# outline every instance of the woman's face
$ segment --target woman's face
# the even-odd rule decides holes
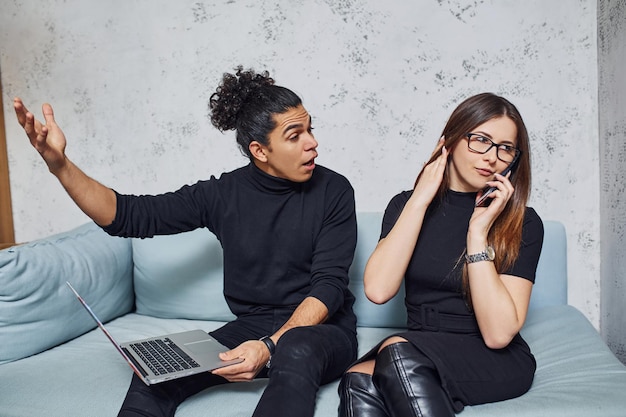
[[[492,180],[495,174],[504,170],[509,165],[497,157],[497,146],[493,146],[489,151],[483,154],[469,150],[467,137],[463,137],[457,142],[452,151],[448,168],[450,189],[459,192],[477,192],[486,186],[486,182]],[[470,132],[487,138],[497,145],[507,145],[517,147],[517,128],[514,122],[507,116],[502,116],[490,120],[476,127]]]

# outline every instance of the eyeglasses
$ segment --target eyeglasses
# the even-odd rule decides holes
[[[497,158],[504,162],[509,163],[513,161],[522,152],[514,146],[503,144],[497,144],[487,137],[473,133],[468,133],[466,136],[468,140],[468,149],[477,153],[484,154],[491,150],[495,146]]]

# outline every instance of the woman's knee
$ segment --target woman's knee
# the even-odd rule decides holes
[[[378,351],[379,353],[385,348],[390,345],[397,343],[407,343],[407,340],[401,337],[397,336],[392,336],[384,341],[381,345]]]
[[[355,372],[358,373],[362,373],[372,375],[374,370],[375,364],[375,360],[373,359],[371,360],[370,360],[358,363],[349,368],[346,372],[349,373]]]
[[[354,372],[362,373],[372,375],[374,371],[376,363],[376,358],[361,362],[360,362],[352,366],[346,371],[347,373]],[[392,336],[381,343],[381,345],[378,350],[378,354],[385,348],[393,344],[400,343],[407,343],[407,340],[401,337],[397,336]]]

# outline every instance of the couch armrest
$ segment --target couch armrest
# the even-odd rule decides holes
[[[35,354],[74,338],[95,327],[95,323],[85,312],[65,284],[69,280],[73,285],[90,304],[103,321],[108,321],[132,310],[134,301],[132,287],[132,260],[129,240],[111,237],[91,222],[70,231],[0,251],[0,346],[0,364]]]
[[[567,290],[568,286],[567,277],[567,252],[566,233],[563,224],[557,221],[544,221],[544,241],[537,268],[536,278],[531,297],[529,309],[531,310],[550,306],[563,305],[567,305]]]

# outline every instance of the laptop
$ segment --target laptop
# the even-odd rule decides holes
[[[130,366],[136,375],[147,385],[157,384],[166,381],[213,370],[230,365],[242,362],[241,358],[223,362],[218,356],[219,353],[229,350],[202,330],[193,330],[133,341],[119,344],[111,335],[90,307],[78,293],[69,282],[65,282],[99,327],[116,348]]]

